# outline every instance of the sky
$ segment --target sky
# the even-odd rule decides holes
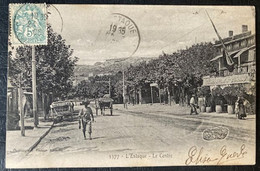
[[[59,33],[74,50],[74,55],[80,59],[77,64],[84,65],[91,65],[97,62],[102,62],[108,59],[130,57],[157,57],[163,53],[173,53],[179,49],[183,49],[197,43],[217,40],[217,37],[206,13],[206,10],[214,23],[221,37],[224,38],[228,36],[228,31],[233,29],[234,35],[242,32],[242,25],[248,25],[248,29],[255,33],[255,11],[253,7],[247,6],[155,6],[144,5],[142,6],[132,5],[54,5],[49,8],[50,14],[48,21],[52,26],[55,32]],[[115,24],[118,28],[113,37],[108,32]],[[118,29],[124,26],[126,27],[124,37],[120,33]],[[139,30],[139,36],[137,32],[130,32],[132,29]],[[123,15],[117,15],[113,13],[119,13]],[[130,17],[129,23],[125,23]],[[129,25],[134,25],[131,29]]]

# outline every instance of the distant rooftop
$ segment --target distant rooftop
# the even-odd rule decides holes
[[[248,30],[248,26],[246,25],[242,25],[242,33],[235,35],[233,35],[233,31],[231,30],[228,31],[228,37],[222,39],[224,43],[224,44],[228,44],[239,40],[243,40],[254,36],[256,35],[250,33],[252,32]],[[215,41],[215,46],[221,46],[221,42],[218,40]]]
[[[225,44],[231,43],[235,41],[251,37],[252,36],[254,36],[254,34],[251,34],[251,31],[246,31],[248,32],[238,34],[233,36],[232,36],[222,39]],[[221,45],[219,40],[215,41],[215,46],[219,46]]]

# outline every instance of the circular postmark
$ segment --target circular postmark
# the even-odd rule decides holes
[[[103,42],[103,46],[100,48],[104,48],[118,52],[122,52],[123,56],[125,57],[129,57],[133,55],[138,49],[140,44],[141,38],[139,30],[135,22],[129,17],[123,14],[119,13],[112,13],[109,18],[107,18],[103,27],[100,31],[100,32],[96,41]]]
[[[217,140],[221,140],[225,139],[228,135],[229,133],[229,129],[226,127],[220,126],[218,127],[208,128],[203,131],[202,136],[204,140],[208,141]]]
[[[21,6],[20,6],[15,13],[13,19],[13,28],[15,36],[21,44],[45,44],[46,42],[47,36],[46,32],[47,30],[46,21],[46,17],[44,12],[42,8],[35,4],[25,4]]]

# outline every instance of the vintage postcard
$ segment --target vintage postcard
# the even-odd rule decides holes
[[[170,6],[128,5],[78,5],[36,4],[9,4],[9,29],[8,84],[7,104],[6,161],[6,168],[45,168],[78,167],[121,167],[219,165],[254,165],[256,146],[256,112],[255,108],[256,86],[255,8],[251,6]]]

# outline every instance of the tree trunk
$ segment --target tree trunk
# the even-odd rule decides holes
[[[47,114],[46,109],[46,100],[45,95],[42,91],[42,108],[44,116],[45,121],[47,118],[46,119]]]
[[[134,89],[134,104],[137,104],[137,95],[136,86]]]
[[[161,105],[161,90],[159,86],[159,93],[158,91],[159,95],[159,101]]]
[[[167,87],[166,90],[167,90],[168,98],[168,103],[171,107],[171,97],[169,89],[169,87]]]
[[[171,103],[175,104],[174,103],[176,104],[180,102],[178,101],[177,100],[177,95],[179,98],[179,94],[178,96],[175,88],[174,85],[171,90],[172,90],[172,96]]]
[[[189,97],[187,93],[185,93],[185,99],[186,97],[185,104],[187,107],[189,103]]]
[[[142,90],[143,89],[139,88],[139,94],[138,92],[139,96],[139,104],[142,104]]]
[[[181,101],[180,105],[183,106],[185,105],[185,97],[186,99],[185,95],[185,91],[183,87],[179,88],[181,89],[180,94],[180,103]]]

